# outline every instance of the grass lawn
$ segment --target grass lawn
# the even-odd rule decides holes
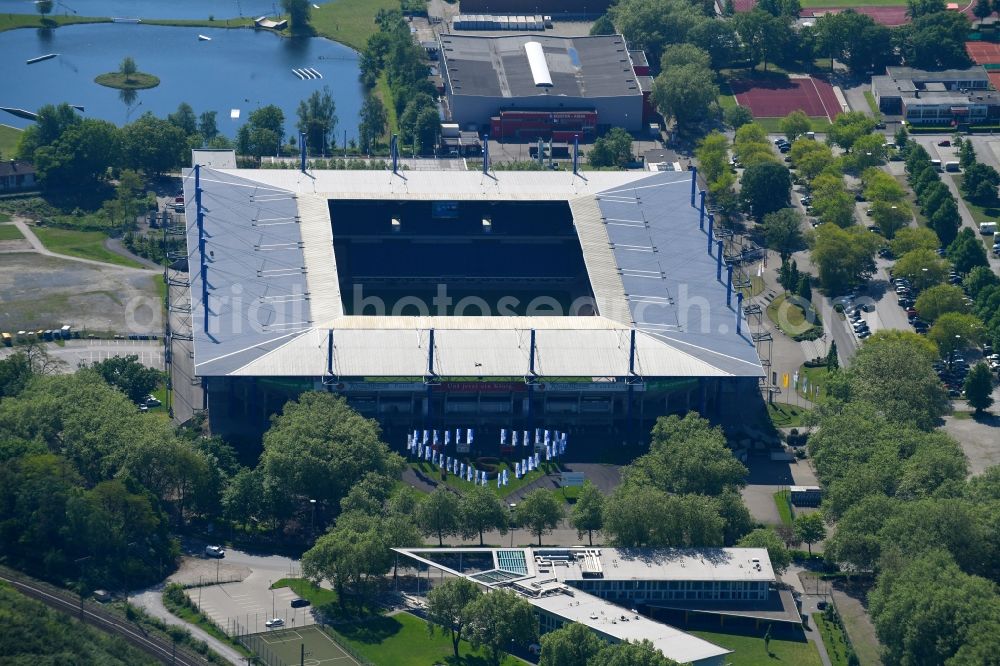
[[[821,367],[807,367],[804,365],[799,368],[800,383],[797,391],[799,395],[815,402],[822,402],[826,396],[826,386],[829,376],[829,371],[825,366]],[[807,396],[802,390],[803,382],[803,377],[807,378],[809,387],[810,395]],[[813,386],[820,386],[818,396],[814,394]]]
[[[532,471],[518,479],[514,478],[514,466],[503,461],[497,466],[501,469],[507,468],[509,472],[509,484],[501,488],[497,488],[495,477],[486,485],[497,495],[502,498],[543,476],[546,472],[559,473],[558,463],[553,462],[549,463],[542,461],[539,468]],[[437,482],[442,482],[440,469],[426,461],[410,462],[410,466],[416,471]],[[447,486],[462,492],[474,486],[474,484],[449,473],[443,481]]]
[[[797,427],[802,425],[804,416],[809,413],[809,410],[791,405],[780,403],[774,403],[767,406],[770,419],[775,427]]]
[[[426,621],[404,612],[391,616],[380,616],[369,621],[350,626],[336,626],[336,632],[344,642],[358,654],[378,666],[425,666],[442,662],[454,666],[487,666],[487,661],[482,652],[473,650],[467,642],[463,641],[460,646],[460,660],[454,659],[450,635],[438,632],[429,636]],[[502,666],[515,666],[524,662],[509,656],[502,661]]]
[[[866,90],[864,93],[865,98],[869,105],[870,109],[875,116],[879,116],[881,115],[877,104],[871,91]]]
[[[805,641],[792,641],[772,638],[769,646],[770,656],[765,648],[763,637],[764,630],[761,630],[760,637],[702,631],[689,632],[718,645],[734,650],[732,654],[726,655],[725,661],[732,666],[778,666],[783,664],[790,666],[822,666],[818,650],[812,643]]]
[[[5,223],[10,222],[12,218],[9,214],[5,213],[0,213],[0,223]]]
[[[311,13],[311,23],[318,34],[342,43],[359,51],[363,49],[369,36],[377,32],[378,28],[375,22],[375,16],[379,9],[399,9],[399,0],[338,0],[329,4],[321,5],[320,9],[313,9]]]
[[[770,134],[782,134],[780,124],[783,118],[773,117],[755,117],[754,122],[760,125]],[[811,130],[818,133],[827,133],[831,125],[829,121],[826,117],[810,117]]]
[[[315,606],[336,602],[338,597],[335,591],[320,587],[305,579],[299,578],[283,578],[276,581],[271,585],[271,589],[276,589],[284,587],[288,587],[301,598],[306,599]]]
[[[804,334],[812,328],[821,327],[818,316],[810,305],[811,316],[814,323],[807,321],[805,313],[800,306],[790,302],[786,303],[786,295],[782,294],[775,298],[768,306],[766,311],[769,318],[786,336],[793,337]]]
[[[89,23],[104,23],[111,22],[111,18],[103,17],[59,16],[50,16],[44,19],[39,14],[0,14],[0,31],[22,28],[32,28],[55,27],[66,25]]]
[[[750,278],[750,288],[742,288],[738,290],[744,294],[744,298],[748,298],[759,295],[764,289],[764,279],[753,274]]]
[[[783,524],[787,526],[792,526],[794,519],[793,513],[790,501],[790,494],[788,490],[782,490],[775,493],[773,496],[779,515]]]
[[[816,627],[818,628],[832,666],[849,666],[848,654],[853,651],[847,642],[845,634],[839,625],[826,619],[825,614],[821,612],[811,614]]]
[[[962,198],[970,212],[974,220],[977,225],[984,222],[995,222],[1000,215],[1000,205],[996,206],[983,206],[973,202],[962,193]],[[985,236],[977,233],[983,243],[988,254],[991,252],[993,243],[996,242],[993,235]],[[960,192],[964,176],[960,174],[953,175],[954,181]]]
[[[738,104],[728,82],[724,81],[719,85],[720,93],[717,99],[719,106],[723,111],[738,106]]]
[[[132,268],[143,268],[136,262],[106,249],[103,244],[107,236],[101,232],[95,231],[81,231],[41,227],[34,227],[34,231],[46,248],[54,252]]]
[[[22,130],[4,124],[0,124],[0,157],[6,160],[13,158],[16,150],[17,143],[22,132]]]
[[[0,226],[0,241],[4,241],[19,240],[23,239],[23,236],[16,226],[12,224],[4,224]]]
[[[223,28],[243,28],[252,27],[254,23],[252,18],[244,17],[209,20],[191,19],[142,19],[143,24],[165,26],[188,27]]]

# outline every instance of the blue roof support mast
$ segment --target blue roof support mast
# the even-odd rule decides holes
[[[398,169],[398,134],[393,134],[391,138],[390,149],[392,165],[392,170],[393,174],[396,174]]]
[[[527,387],[527,407],[526,411],[527,423],[527,427],[532,430],[534,426],[532,406],[535,380],[537,376],[535,368],[536,348],[536,329],[530,329],[529,366],[529,374],[526,379]]]
[[[483,145],[483,165],[482,167],[484,175],[488,175],[490,167],[489,139],[489,134],[484,134]]]
[[[697,166],[691,166],[691,206],[694,207],[696,205],[695,201],[697,186]]]
[[[307,154],[306,135],[303,131],[299,133],[300,153],[300,168],[301,172],[305,173],[307,169]]]
[[[207,335],[209,331],[209,315],[207,269],[206,246],[206,239],[204,227],[204,211],[202,205],[202,189],[200,183],[200,165],[195,165],[195,201],[199,248],[202,300],[204,323],[204,331]]]
[[[700,229],[704,230],[705,213],[706,191],[701,189],[700,194],[700,204],[699,221],[699,225]]]

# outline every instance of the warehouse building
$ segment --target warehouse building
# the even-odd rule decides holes
[[[645,57],[640,59],[641,75],[637,75],[635,63],[622,35],[610,35],[566,38],[540,35],[518,35],[495,37],[444,34],[440,36],[445,93],[453,122],[465,129],[477,129],[486,132],[496,125],[502,137],[525,140],[552,139],[551,131],[571,130],[589,137],[607,127],[620,127],[638,132],[649,114],[648,95],[638,77],[648,73]],[[522,123],[519,114],[533,114],[528,123]],[[537,129],[540,113],[545,117],[541,130]]]
[[[761,363],[706,212],[696,204],[694,172],[536,172],[219,170],[201,167],[184,174],[195,373],[205,387],[212,431],[237,439],[257,439],[286,401],[309,389],[337,392],[364,415],[378,419],[391,442],[401,445],[412,428],[476,427],[478,440],[496,442],[501,428],[549,428],[619,441],[647,432],[657,416],[694,410],[707,415],[756,395]]]
[[[887,75],[872,77],[872,91],[879,109],[883,113],[892,116],[901,116],[907,122],[917,125],[948,126],[996,123],[1000,118],[1000,96],[991,90],[987,72],[981,66],[957,70],[926,71],[903,67],[887,67]]]
[[[683,603],[715,614],[713,628],[727,627],[725,613],[734,607],[751,614],[774,593],[777,581],[766,548],[659,549],[569,548],[396,548],[401,564],[414,565],[426,574],[427,586],[420,589],[424,592],[445,577],[463,577],[480,585],[484,590],[509,589],[521,595],[533,607],[542,633],[553,631],[570,622],[583,623],[607,642],[648,640],[670,660],[696,666],[723,666],[732,651],[652,618],[649,611],[659,604]],[[790,621],[796,625],[801,621],[793,604]]]

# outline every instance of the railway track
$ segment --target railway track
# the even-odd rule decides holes
[[[84,621],[92,626],[105,632],[122,638],[164,664],[184,666],[206,666],[208,660],[183,648],[179,648],[172,642],[150,635],[140,627],[105,611],[101,611],[84,605],[82,610]],[[39,601],[54,609],[79,618],[81,610],[79,599],[69,592],[63,593],[32,582],[15,579],[5,575],[0,575],[0,580],[9,584],[15,589],[29,597]]]

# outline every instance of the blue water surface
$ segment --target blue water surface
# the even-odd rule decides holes
[[[215,110],[220,131],[231,138],[253,109],[273,103],[285,111],[287,131],[293,133],[298,102],[327,85],[334,98],[339,122],[336,132],[336,144],[342,144],[345,129],[349,138],[355,138],[363,91],[358,80],[358,56],[352,49],[323,38],[289,39],[265,31],[167,27],[119,23],[66,26],[52,30],[20,29],[0,33],[0,53],[5,63],[0,92],[0,106],[36,110],[42,105],[64,102],[85,107],[84,115],[123,124],[149,110],[160,117],[175,110],[179,103],[188,102],[197,113]],[[126,55],[134,58],[140,70],[158,76],[161,82],[157,88],[139,91],[134,100],[123,100],[121,91],[94,84],[95,76],[115,70]],[[324,78],[301,80],[291,70],[314,67]],[[30,122],[1,112],[0,122],[25,128]],[[59,53],[58,57],[28,66],[25,60],[48,53]],[[230,119],[232,109],[239,109],[239,119]],[[199,41],[198,34],[210,37],[212,41]]]
[[[277,14],[280,9],[280,0],[64,0],[54,0],[52,15],[66,15],[139,18],[197,19],[202,20],[212,17],[219,19],[238,17],[254,17]],[[31,14],[37,12],[33,0],[0,0],[0,13],[10,13]],[[331,0],[309,0],[313,4],[321,5]]]

